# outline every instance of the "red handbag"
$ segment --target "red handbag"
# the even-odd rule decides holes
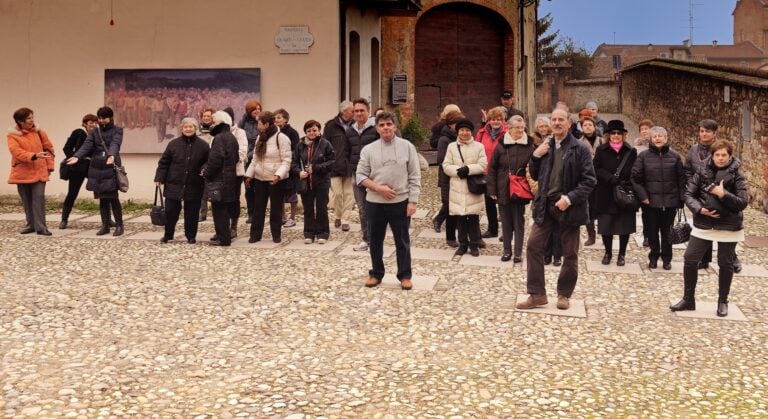
[[[510,173],[509,176],[509,194],[511,202],[517,204],[527,204],[534,198],[531,187],[526,177]]]

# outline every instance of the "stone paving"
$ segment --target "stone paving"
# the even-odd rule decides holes
[[[581,250],[573,312],[516,311],[513,304],[525,290],[524,264],[499,267],[500,245],[480,250],[490,266],[470,265],[471,256],[447,258],[445,241],[427,234],[439,204],[433,167],[424,178],[423,218],[413,219],[412,247],[420,249],[413,261],[415,290],[401,291],[391,276],[377,290],[362,287],[370,259],[349,255],[349,247],[359,242],[360,232],[332,231],[333,244],[303,246],[299,228],[285,229],[280,245],[248,245],[243,224],[235,247],[221,248],[181,241],[159,244],[160,229],[145,222],[126,223],[127,235],[116,239],[96,240],[96,223],[79,219],[52,238],[19,235],[18,206],[0,206],[0,414],[7,417],[412,417],[765,417],[768,413],[768,383],[766,277],[738,275],[731,296],[732,318],[686,318],[668,311],[669,302],[681,297],[681,273],[647,269],[646,252],[632,239],[626,261],[638,270],[593,271],[586,268],[603,255],[599,247]],[[745,218],[750,240],[739,249],[741,260],[763,273],[768,264],[766,215],[751,209]],[[716,269],[703,270],[696,298],[703,308],[717,299]],[[546,269],[550,303],[554,301],[557,269]],[[387,273],[394,274],[395,256],[386,257]],[[200,238],[211,235],[212,224],[202,224]],[[677,249],[673,261],[681,262],[683,249]],[[49,214],[49,224],[54,227],[59,215]]]

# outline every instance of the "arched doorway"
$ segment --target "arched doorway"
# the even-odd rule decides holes
[[[433,122],[445,104],[456,103],[471,120],[479,122],[481,118],[480,108],[486,109],[497,104],[505,83],[504,58],[505,46],[510,38],[511,29],[503,17],[489,9],[469,3],[448,3],[429,10],[422,15],[416,24],[415,63],[415,109],[426,125]]]

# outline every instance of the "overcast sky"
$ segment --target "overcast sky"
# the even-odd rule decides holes
[[[684,40],[689,38],[689,5],[692,0],[540,0],[539,17],[543,16],[550,12],[554,18],[553,27],[550,31],[559,29],[561,35],[573,37],[577,45],[585,48],[591,53],[602,43],[614,43],[623,44],[679,44]],[[733,19],[732,14],[737,0],[693,0],[693,11],[694,23],[693,38],[695,44],[708,44],[715,40],[722,44],[733,44]]]

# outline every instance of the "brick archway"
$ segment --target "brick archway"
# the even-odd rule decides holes
[[[415,35],[415,110],[427,122],[431,121],[447,103],[456,103],[472,121],[479,121],[481,117],[480,109],[498,104],[499,93],[504,89],[505,40],[510,30],[504,18],[492,10],[470,3],[463,2],[444,4],[431,8],[420,16],[416,24]]]

